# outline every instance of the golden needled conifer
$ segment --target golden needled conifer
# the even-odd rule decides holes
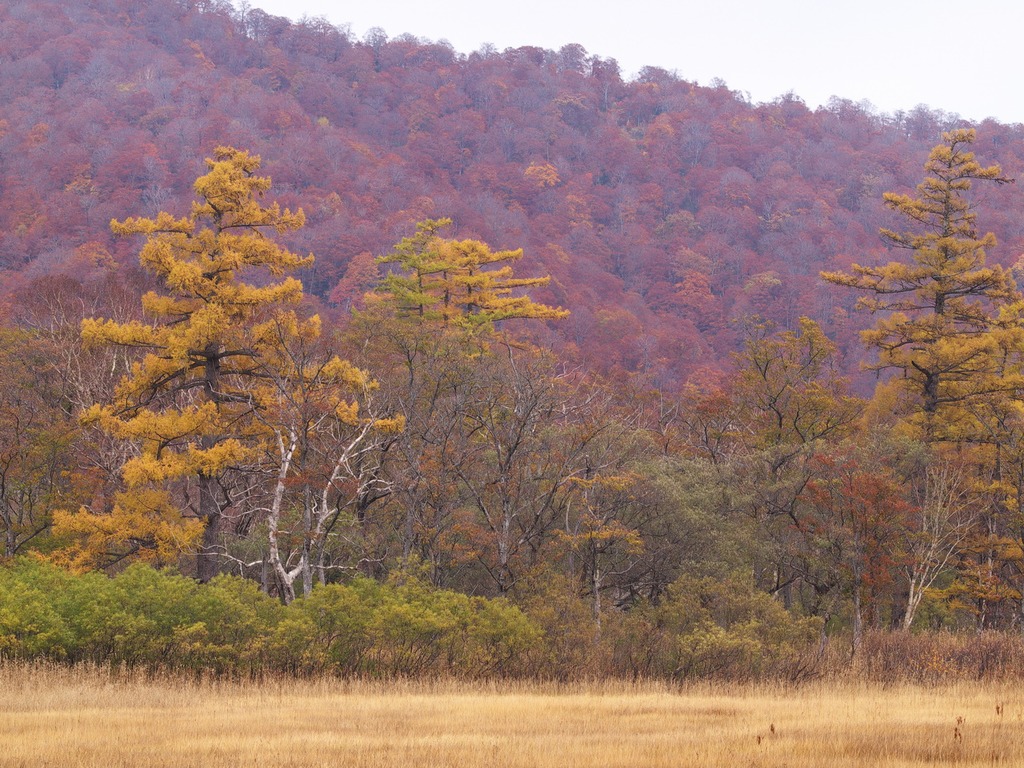
[[[547,285],[551,277],[514,278],[511,263],[523,258],[523,250],[494,251],[485,243],[474,240],[443,239],[437,232],[452,223],[450,219],[420,221],[415,235],[403,239],[379,262],[397,264],[404,271],[389,273],[379,290],[390,298],[401,312],[429,319],[439,319],[448,324],[470,327],[494,323],[511,318],[560,319],[569,315],[568,311],[536,302],[524,295],[514,295],[517,289]]]
[[[257,385],[268,378],[259,372],[267,357],[260,323],[302,298],[302,283],[284,274],[311,263],[313,256],[299,257],[277,244],[267,232],[282,234],[303,226],[304,215],[259,202],[271,179],[255,175],[261,158],[230,147],[220,147],[207,162],[209,171],[193,185],[198,197],[188,216],[179,219],[161,211],[155,218],[132,218],[110,224],[115,234],[148,236],[139,256],[143,266],[163,282],[165,293],[148,292],[141,301],[150,322],[86,319],[81,326],[85,344],[113,344],[137,349],[140,357],[118,387],[112,403],[96,405],[85,414],[114,436],[135,442],[139,452],[122,467],[126,489],[108,510],[85,510],[60,516],[56,527],[77,537],[68,559],[84,568],[121,558],[139,556],[164,560],[198,545],[197,576],[206,581],[217,571],[218,522],[234,499],[225,478],[251,460],[262,426],[255,416],[265,399]],[[177,496],[169,491],[177,483]]]
[[[974,213],[966,195],[974,181],[1009,182],[997,165],[982,167],[969,149],[975,138],[975,130],[963,129],[944,133],[943,143],[933,149],[925,166],[927,176],[917,189],[917,196],[886,192],[884,204],[916,225],[911,233],[882,229],[881,236],[892,245],[911,250],[911,262],[895,261],[879,266],[852,265],[851,272],[822,272],[822,278],[834,284],[854,288],[866,294],[858,300],[858,307],[882,314],[873,328],[863,333],[864,342],[878,352],[877,370],[894,369],[902,373],[898,386],[910,399],[913,418],[926,440],[949,440],[963,429],[963,406],[973,399],[999,390],[1005,383],[1000,380],[1000,332],[1007,327],[999,312],[1020,299],[1011,275],[1001,267],[986,265],[985,250],[995,245],[994,234],[978,235]]]

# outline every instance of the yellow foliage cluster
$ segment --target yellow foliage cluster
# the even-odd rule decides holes
[[[390,254],[378,259],[382,263],[397,263],[404,272],[388,274],[381,289],[400,311],[426,319],[439,319],[447,324],[469,327],[491,324],[511,318],[560,319],[569,315],[568,311],[535,302],[527,296],[516,295],[518,289],[547,285],[550,277],[514,278],[511,263],[522,259],[523,250],[492,251],[488,245],[476,240],[454,240],[440,237],[437,232],[451,224],[451,219],[425,220],[418,224],[416,234],[401,241]]]
[[[985,264],[985,251],[996,243],[994,234],[979,235],[972,206],[966,195],[975,180],[1008,183],[998,166],[981,167],[968,147],[975,141],[975,131],[963,129],[944,133],[944,142],[933,149],[925,166],[927,176],[917,189],[917,196],[892,193],[882,195],[887,206],[915,224],[912,232],[880,231],[885,240],[912,253],[911,263],[895,261],[875,268],[854,264],[849,272],[822,272],[824,280],[864,292],[857,307],[882,315],[873,328],[862,333],[865,343],[879,352],[876,369],[895,369],[903,373],[900,388],[906,399],[913,402],[914,419],[922,435],[929,440],[963,439],[968,412],[982,398],[1018,387],[1020,376],[1011,376],[1005,366],[1005,352],[1022,342],[1020,319],[1024,303],[1008,270]]]
[[[91,510],[83,509],[76,513],[60,510],[54,511],[54,530],[71,539],[73,543],[56,554],[55,559],[61,564],[78,571],[91,570],[108,564],[113,553],[122,559],[127,557],[160,565],[173,564],[183,552],[193,551],[202,537],[203,526],[199,519],[184,517],[165,491],[154,488],[141,488],[117,495],[111,510],[105,514],[94,514]]]
[[[524,170],[524,176],[534,182],[537,186],[542,188],[557,186],[561,181],[556,168],[551,163],[539,163],[533,162]]]
[[[299,257],[279,245],[264,232],[286,233],[304,225],[304,214],[261,204],[258,199],[270,188],[270,178],[256,176],[261,158],[233,148],[220,147],[194,186],[199,199],[183,219],[162,211],[153,218],[131,218],[110,223],[118,235],[146,235],[139,262],[162,282],[166,292],[147,292],[141,303],[151,322],[86,319],[81,326],[86,345],[113,345],[137,349],[140,355],[108,404],[92,406],[83,417],[118,438],[136,444],[139,453],[124,464],[121,474],[126,488],[109,509],[58,515],[55,531],[76,541],[69,556],[75,564],[97,563],[109,557],[144,556],[166,561],[195,547],[201,534],[220,516],[212,484],[227,472],[251,465],[268,452],[264,444],[275,434],[274,418],[282,418],[286,405],[318,393],[322,407],[346,425],[360,425],[358,397],[375,386],[366,373],[336,357],[320,363],[305,362],[293,350],[312,348],[321,334],[319,317],[302,320],[286,306],[302,300],[302,282],[284,274],[312,263],[313,256]],[[198,505],[186,522],[167,488],[193,477],[198,484]],[[276,279],[247,282],[259,271]],[[401,428],[397,421],[387,421],[380,428],[390,430]]]

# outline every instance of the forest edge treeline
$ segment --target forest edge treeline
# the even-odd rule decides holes
[[[2,469],[6,555],[28,553],[76,568],[121,571],[133,559],[195,572],[203,583],[224,570],[247,577],[284,602],[315,599],[314,582],[416,584],[434,599],[510,600],[528,611],[533,600],[577,610],[595,648],[629,624],[628,656],[652,652],[643,639],[667,632],[674,653],[720,652],[743,668],[775,654],[800,668],[818,637],[850,627],[856,650],[866,627],[1014,628],[1021,618],[1018,438],[1019,296],[1007,271],[983,263],[992,236],[978,237],[967,197],[972,179],[1003,181],[999,169],[974,162],[971,131],[955,131],[932,153],[918,197],[887,195],[887,203],[912,220],[912,233],[883,233],[912,252],[913,263],[825,274],[825,278],[869,292],[868,309],[887,313],[865,340],[881,348],[880,363],[906,372],[881,384],[870,402],[855,398],[835,367],[835,346],[812,320],[778,333],[752,317],[732,375],[694,377],[678,398],[651,391],[621,391],[518,338],[506,319],[554,320],[567,314],[520,294],[544,278],[513,278],[512,265],[522,254],[440,236],[445,221],[427,221],[379,261],[396,265],[345,328],[325,335],[317,316],[303,309],[301,284],[284,274],[308,261],[277,245],[274,238],[302,225],[302,215],[257,202],[270,187],[252,154],[220,148],[195,186],[199,199],[186,219],[165,214],[113,224],[123,234],[144,234],[141,263],[158,280],[137,308],[126,294],[119,320],[81,319],[81,340],[58,309],[85,302],[55,290],[41,298],[49,323],[4,329],[5,411],[14,418]],[[8,651],[31,655],[34,631],[16,596],[34,589],[23,584],[7,592]],[[567,612],[533,625],[534,637],[555,645]],[[57,578],[23,561],[7,578]]]

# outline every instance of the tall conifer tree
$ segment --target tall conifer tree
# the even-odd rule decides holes
[[[302,283],[284,274],[310,263],[313,258],[294,255],[267,236],[268,232],[284,233],[303,226],[304,214],[261,204],[258,199],[269,189],[271,179],[255,175],[261,158],[224,146],[207,163],[210,171],[194,183],[198,198],[187,217],[177,219],[167,213],[110,224],[117,235],[145,234],[148,238],[140,253],[141,264],[165,285],[165,293],[148,292],[141,301],[152,323],[86,319],[81,332],[86,344],[111,344],[137,348],[142,356],[116,390],[114,402],[93,407],[87,414],[115,436],[137,442],[140,453],[122,468],[126,489],[109,510],[61,516],[63,531],[82,534],[83,543],[76,556],[79,565],[92,565],[149,551],[165,559],[198,543],[197,576],[205,581],[217,573],[218,529],[223,512],[234,502],[227,476],[253,459],[253,443],[263,428],[254,416],[262,404],[257,385],[267,378],[259,371],[265,359],[259,322],[302,299]],[[184,500],[173,499],[167,488],[180,480]]]
[[[911,262],[895,261],[876,267],[852,265],[851,272],[824,272],[821,277],[830,282],[865,292],[857,306],[882,315],[873,328],[863,333],[865,343],[879,352],[875,369],[895,369],[902,373],[900,388],[912,399],[911,409],[926,441],[955,439],[965,427],[963,406],[978,397],[1000,389],[999,309],[1019,299],[1011,274],[999,266],[987,266],[985,251],[996,243],[994,234],[979,235],[968,195],[974,181],[1009,183],[998,165],[983,167],[969,149],[975,138],[974,130],[962,129],[945,133],[941,144],[933,149],[925,166],[928,175],[917,188],[918,196],[884,193],[884,204],[913,223],[912,232],[880,231],[883,238],[891,244],[911,251]]]

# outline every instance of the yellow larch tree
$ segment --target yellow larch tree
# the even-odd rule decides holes
[[[869,268],[854,264],[849,272],[822,272],[824,280],[864,292],[857,305],[879,315],[874,327],[862,333],[865,343],[878,352],[877,370],[892,369],[899,373],[880,389],[878,398],[895,396],[902,429],[931,447],[930,459],[912,481],[921,523],[913,533],[916,551],[907,552],[910,596],[920,601],[917,574],[944,567],[954,547],[959,549],[961,578],[948,591],[966,590],[979,608],[979,626],[998,590],[993,589],[1006,550],[1019,560],[1019,518],[1015,514],[1017,494],[1008,480],[1014,472],[1020,442],[1022,367],[1024,301],[1008,269],[986,264],[986,251],[997,243],[993,233],[980,235],[968,193],[975,182],[1010,183],[998,165],[981,166],[970,149],[977,136],[972,128],[946,132],[925,163],[926,175],[915,195],[885,193],[885,205],[911,222],[911,232],[881,231],[882,238],[897,248],[910,250],[911,259]],[[963,496],[953,505],[947,492],[934,493],[935,481],[966,462],[974,470],[956,487]],[[929,553],[942,550],[944,559]]]
[[[394,301],[400,311],[423,318],[441,319],[447,324],[469,327],[494,323],[513,318],[560,319],[568,316],[568,311],[539,303],[524,295],[515,295],[518,289],[541,286],[550,282],[550,277],[514,278],[512,264],[523,257],[523,249],[495,251],[481,241],[446,239],[437,233],[452,223],[450,219],[420,221],[415,235],[403,239],[379,262],[397,264],[403,271],[388,273],[379,291]]]
[[[1004,184],[1009,182],[998,165],[983,167],[969,150],[976,137],[973,128],[945,132],[942,143],[933,149],[925,165],[927,176],[917,189],[917,196],[885,192],[884,204],[916,225],[910,233],[881,229],[883,240],[911,252],[911,262],[894,261],[881,266],[852,265],[851,272],[822,272],[824,280],[864,292],[857,306],[881,315],[873,328],[863,332],[864,343],[878,351],[877,370],[894,369],[902,373],[897,385],[911,401],[912,420],[926,441],[954,441],[970,427],[966,407],[974,399],[1004,388],[1000,333],[1017,325],[1003,310],[1021,299],[1011,276],[1003,267],[986,265],[985,251],[996,244],[994,234],[979,235],[968,193],[976,180]]]
[[[68,550],[68,560],[80,567],[96,566],[131,556],[165,561],[197,549],[197,577],[206,581],[218,572],[218,526],[225,511],[236,502],[228,477],[256,459],[255,442],[267,433],[256,414],[273,397],[259,388],[273,386],[261,370],[267,356],[261,344],[269,335],[255,332],[271,315],[302,299],[302,283],[285,273],[312,263],[312,256],[300,257],[277,244],[267,233],[285,233],[303,226],[304,214],[261,204],[259,199],[269,188],[271,179],[255,175],[261,158],[230,147],[219,147],[207,162],[209,171],[195,182],[196,200],[189,215],[180,219],[162,211],[154,218],[134,218],[110,223],[116,235],[147,235],[139,261],[165,285],[165,293],[148,292],[141,301],[151,323],[88,319],[82,323],[82,339],[88,345],[116,345],[138,349],[139,357],[116,390],[113,402],[93,406],[85,415],[115,436],[137,444],[137,454],[122,467],[125,489],[108,509],[60,513],[55,521],[56,533],[72,535],[76,543]],[[169,489],[176,483],[180,487],[177,497]]]

